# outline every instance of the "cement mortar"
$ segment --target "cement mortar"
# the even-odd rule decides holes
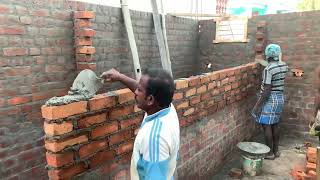
[[[54,97],[48,100],[45,104],[48,106],[57,106],[71,103],[81,101],[85,101],[93,97],[96,93],[102,86],[102,81],[92,70],[86,69],[82,71],[81,71],[78,75],[74,81],[72,86],[68,92],[68,95],[67,95],[60,97]]]

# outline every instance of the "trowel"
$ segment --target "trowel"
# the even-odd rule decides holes
[[[68,92],[68,95],[67,95],[60,97],[54,97],[48,100],[46,103],[47,106],[54,106],[72,103],[73,102],[83,101],[92,98],[103,85],[104,81],[103,79],[98,77],[93,71],[89,69],[84,69],[86,70],[83,70],[79,73],[74,81],[72,86]]]

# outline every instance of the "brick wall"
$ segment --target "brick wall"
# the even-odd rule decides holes
[[[48,174],[50,179],[64,179],[76,176],[80,178],[120,178],[129,179],[129,164],[135,136],[142,120],[143,112],[134,105],[134,95],[128,88],[97,95],[88,101],[83,101],[61,106],[42,106],[42,114],[44,121],[46,157],[48,165]],[[175,80],[176,90],[174,97],[174,103],[179,117],[181,129],[181,145],[179,165],[178,170],[181,178],[188,177],[200,177],[208,175],[216,167],[221,165],[222,161],[234,147],[236,143],[251,136],[254,131],[254,121],[250,118],[248,109],[253,107],[252,95],[256,92],[256,85],[259,81],[259,72],[257,64],[253,63],[245,65],[189,78]]]
[[[69,3],[53,1],[27,1],[9,0],[0,2],[0,77],[0,177],[12,179],[19,177],[41,179],[46,177],[45,164],[45,152],[43,148],[44,143],[40,107],[47,99],[54,96],[66,94],[66,91],[76,76],[75,67],[73,45],[73,26],[71,14],[71,8],[75,8],[76,3]]]
[[[7,178],[25,177],[40,178],[46,177],[45,164],[45,153],[43,149],[43,134],[40,110],[42,104],[48,99],[54,96],[66,95],[67,91],[77,74],[74,36],[79,37],[74,31],[73,11],[92,10],[97,15],[92,20],[91,28],[97,32],[93,40],[93,44],[97,51],[93,56],[98,67],[96,71],[101,72],[112,67],[117,67],[128,76],[132,70],[131,57],[120,9],[116,8],[93,5],[63,0],[7,0],[0,2],[0,104],[0,177]],[[167,17],[168,41],[172,57],[172,65],[175,77],[188,76],[192,74],[197,50],[197,21],[171,17]],[[142,70],[149,65],[160,66],[160,60],[150,13],[144,13],[133,11],[132,16],[133,27],[136,36],[138,49],[141,60]],[[89,63],[79,63],[83,65],[92,65]],[[117,88],[106,86],[106,89]]]
[[[132,57],[130,50],[129,43],[127,39],[127,35],[122,15],[121,8],[110,7],[94,5],[87,5],[85,9],[94,11],[96,17],[93,19],[92,26],[96,30],[96,34],[93,40],[93,46],[96,47],[96,53],[94,57],[97,64],[97,72],[99,73],[116,66],[118,70],[129,76],[134,77]],[[196,20],[166,16],[166,23],[168,44],[169,48],[173,74],[174,78],[187,77],[192,75],[195,71],[198,46],[198,23]],[[161,67],[161,61],[151,13],[135,11],[130,11],[134,33],[142,71],[149,67]],[[119,87],[119,84],[114,84],[117,86],[106,87],[105,90],[109,90]]]
[[[256,24],[248,20],[248,36],[249,42],[245,43],[212,43],[215,38],[215,34],[216,28],[214,20],[203,20],[199,22],[200,28],[199,39],[199,43],[198,72],[204,72],[208,71],[205,66],[209,63],[213,64],[211,70],[220,70],[226,68],[238,66],[242,64],[248,63],[253,61],[255,56],[254,46],[255,44],[255,38]]]
[[[317,25],[320,23],[319,17],[320,11],[313,11],[315,12],[292,13],[275,15],[259,16],[253,18],[251,23],[256,23],[259,21],[266,21],[267,25],[268,43],[277,43],[281,46],[283,54],[283,60],[288,64],[290,68],[301,68],[304,72],[303,77],[294,77],[292,72],[288,74],[285,86],[285,107],[281,124],[286,130],[303,132],[309,130],[308,125],[310,120],[314,120],[316,108],[319,107],[319,101],[315,100],[319,97],[319,90],[320,86],[319,82],[320,56],[320,37],[319,39],[320,31]]]
[[[225,43],[213,44],[212,41],[215,36],[215,24],[212,20],[206,21],[200,21],[199,50],[199,63],[198,72],[206,72],[205,65],[210,62],[213,66],[213,70],[217,70],[228,67],[236,66],[243,63],[253,61],[255,58],[262,59],[258,56],[260,51],[264,49],[266,43],[277,43],[281,46],[283,53],[283,60],[288,64],[290,68],[301,68],[304,72],[303,77],[294,77],[292,73],[288,73],[285,87],[286,101],[281,126],[290,131],[303,132],[308,131],[308,127],[309,121],[314,119],[316,109],[320,107],[319,78],[320,67],[319,60],[320,55],[319,36],[320,32],[317,25],[320,21],[318,18],[320,11],[311,12],[279,14],[260,16],[256,16],[248,20],[248,38],[251,40],[247,43]],[[263,34],[258,30],[258,26],[266,26]]]

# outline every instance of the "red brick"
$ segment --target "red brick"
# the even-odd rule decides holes
[[[14,26],[8,26],[4,27],[0,27],[0,35],[19,35],[26,34],[26,31],[24,27],[20,26],[12,27]]]
[[[175,80],[175,86],[177,90],[180,89],[187,88],[188,86],[188,82],[189,84],[188,80],[184,79],[177,79],[179,80]]]
[[[127,105],[129,106],[119,107],[111,110],[109,115],[110,119],[117,119],[123,116],[126,116],[132,113],[133,113],[133,105]]]
[[[197,86],[199,83],[200,85],[200,77],[196,76],[192,76],[194,77],[190,77],[189,80],[189,85],[190,87]]]
[[[235,68],[231,68],[227,69],[227,73],[226,71],[228,77],[230,77],[234,75],[235,75]]]
[[[91,46],[93,45],[93,41],[92,38],[88,37],[79,37],[75,39],[75,45],[78,46]]]
[[[132,138],[133,137],[133,133],[131,129],[127,129],[129,130],[124,130],[120,132],[118,132],[115,134],[111,136],[110,135],[109,141],[110,145],[119,144],[117,143],[123,142],[127,140]]]
[[[97,66],[96,67],[96,63],[81,63],[77,62],[77,70],[80,71],[84,70],[85,69],[89,69],[95,71]]]
[[[23,96],[19,97],[15,97],[8,99],[8,104],[11,105],[15,105],[27,103],[31,101],[31,98],[26,96]]]
[[[203,84],[208,83],[210,81],[210,77],[206,75],[202,75],[204,76],[200,76],[200,83]]]
[[[42,113],[42,117],[50,120],[54,119],[58,119],[67,117],[78,114],[82,113],[87,112],[87,101],[79,101],[81,102],[77,102],[65,105],[57,106],[47,106],[43,105],[41,108]]]
[[[95,58],[94,60],[93,55],[87,54],[76,54],[76,61],[79,62],[91,62],[95,61]]]
[[[122,144],[116,149],[116,153],[119,155],[120,155],[127,152],[132,152],[133,148],[133,141],[129,141],[131,142],[127,142],[123,144]]]
[[[70,138],[65,140],[57,141],[45,141],[45,148],[53,152],[58,152],[64,149],[64,148],[78,144],[80,144],[88,141],[88,139],[86,135],[82,135],[74,138]]]
[[[202,85],[201,87],[197,88],[197,94],[203,93],[207,91],[207,89],[206,85]]]
[[[32,74],[32,70],[30,66],[25,66],[23,67],[13,67],[3,68],[6,76],[25,76],[30,75]]]
[[[8,48],[3,48],[3,55],[6,56],[10,56],[8,57],[15,56],[23,56],[28,55],[28,49],[26,48],[15,47],[12,47]]]
[[[223,85],[228,84],[229,80],[229,78],[226,78],[221,81],[221,85]]]
[[[193,107],[191,108],[190,108],[184,111],[183,116],[188,116],[194,113],[195,109]]]
[[[31,12],[31,13],[33,16],[44,17],[50,16],[50,14],[49,10],[45,9],[36,9]]]
[[[182,102],[180,103],[176,106],[177,110],[184,108],[190,107],[189,106],[189,101],[184,101],[186,102]]]
[[[197,90],[196,88],[192,88],[192,89],[187,90],[185,94],[185,97],[187,97],[195,95]]]
[[[126,89],[122,89],[115,91],[114,91],[118,96],[118,103],[121,104],[131,101],[135,100],[135,94],[128,88],[124,88]]]
[[[129,119],[125,120],[121,120],[120,123],[120,125],[121,129],[125,129],[126,128],[134,125],[135,126],[139,125],[142,121],[143,117],[143,115],[138,115],[140,116],[133,117]]]
[[[4,5],[0,5],[0,13],[3,14],[9,13],[11,10],[10,6]]]
[[[224,87],[224,91],[226,92],[231,90],[232,88],[232,86],[230,85],[228,85]]]
[[[206,94],[202,94],[201,97],[201,101],[206,101],[210,99],[211,97],[211,93],[204,93]]]
[[[307,157],[307,161],[311,163],[316,163],[317,161],[317,149],[312,147],[308,147],[306,157]]]
[[[214,72],[209,75],[211,81],[213,81],[219,79],[220,74],[216,72]]]
[[[313,163],[307,162],[306,167],[307,172],[308,171],[313,170],[311,171],[316,171],[316,163]]]
[[[74,27],[77,28],[90,28],[92,25],[89,19],[75,19],[74,22]]]
[[[183,98],[183,93],[181,92],[176,93],[178,92],[176,92],[173,97],[173,100],[179,100]]]
[[[265,34],[262,32],[257,32],[256,35],[256,39],[260,40],[264,39]]]
[[[192,97],[190,100],[190,105],[194,105],[199,103],[200,101],[200,95],[199,95]]]
[[[101,136],[105,136],[106,135],[117,131],[118,129],[118,123],[116,121],[100,126],[99,126],[92,130],[91,135],[91,136],[93,139]]]
[[[68,152],[60,154],[56,154],[47,152],[46,155],[47,164],[50,166],[55,167],[60,167],[67,164],[75,162],[74,161],[74,153],[72,152]]]
[[[62,49],[59,47],[50,47],[46,48],[41,48],[41,53],[44,55],[58,55],[62,54]]]
[[[100,165],[113,160],[116,154],[115,153],[113,150],[107,150],[109,151],[104,151],[100,152],[93,156],[90,160],[90,167],[94,168]]]
[[[88,144],[87,144],[83,146],[79,149],[79,155],[81,159],[90,155],[92,155],[99,151],[108,147],[108,143],[107,140],[101,140],[97,141],[93,141]]]
[[[48,170],[48,173],[49,179],[55,180],[70,179],[74,176],[83,172],[86,171],[86,167],[84,163],[79,163],[81,164],[76,164],[67,168],[60,169],[54,170]]]
[[[95,36],[96,32],[95,30],[88,28],[84,28],[80,29],[76,29],[75,32],[75,36],[82,37],[91,37]]]
[[[96,95],[91,99],[89,101],[89,107],[90,111],[93,111],[102,109],[111,107],[116,105],[116,96],[105,94],[98,94],[100,95]]]
[[[50,73],[55,72],[53,73],[58,72],[62,72],[66,70],[65,67],[66,66],[60,65],[51,65],[47,64],[49,65],[45,65],[45,72]]]
[[[243,171],[241,169],[233,168],[232,168],[229,173],[229,176],[235,178],[241,179],[243,176]]]
[[[65,121],[60,124],[56,123],[52,123],[50,124],[45,121],[44,122],[44,127],[43,127],[46,134],[47,135],[53,136],[56,135],[60,135],[65,134],[72,131],[73,130],[73,126],[72,122],[65,122]]]
[[[312,180],[316,180],[317,175],[315,171],[314,171],[311,170],[307,172],[307,175],[310,176]]]
[[[83,118],[78,121],[78,127],[81,128],[86,128],[91,126],[95,124],[97,124],[103,122],[107,120],[107,114],[105,113],[100,113],[102,114],[97,114],[92,116],[88,116]]]
[[[74,18],[77,19],[92,19],[96,16],[94,16],[94,12],[90,11],[77,11],[75,12],[74,13]]]
[[[29,49],[30,53],[31,56],[40,55],[40,49],[38,48],[31,48]]]
[[[208,90],[213,89],[215,86],[216,88],[216,81],[214,81],[208,84]]]
[[[229,82],[231,83],[236,81],[236,77],[235,76],[231,76],[230,78],[229,76]]]
[[[80,46],[82,47],[77,47],[76,49],[76,53],[83,54],[94,54],[96,51],[94,47],[92,46]]]

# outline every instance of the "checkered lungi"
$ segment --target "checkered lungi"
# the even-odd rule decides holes
[[[281,114],[283,110],[284,104],[284,97],[283,92],[275,91],[271,91],[271,93],[269,97],[263,106],[260,115],[256,117],[256,121],[261,124],[265,124],[269,125],[279,123]]]

